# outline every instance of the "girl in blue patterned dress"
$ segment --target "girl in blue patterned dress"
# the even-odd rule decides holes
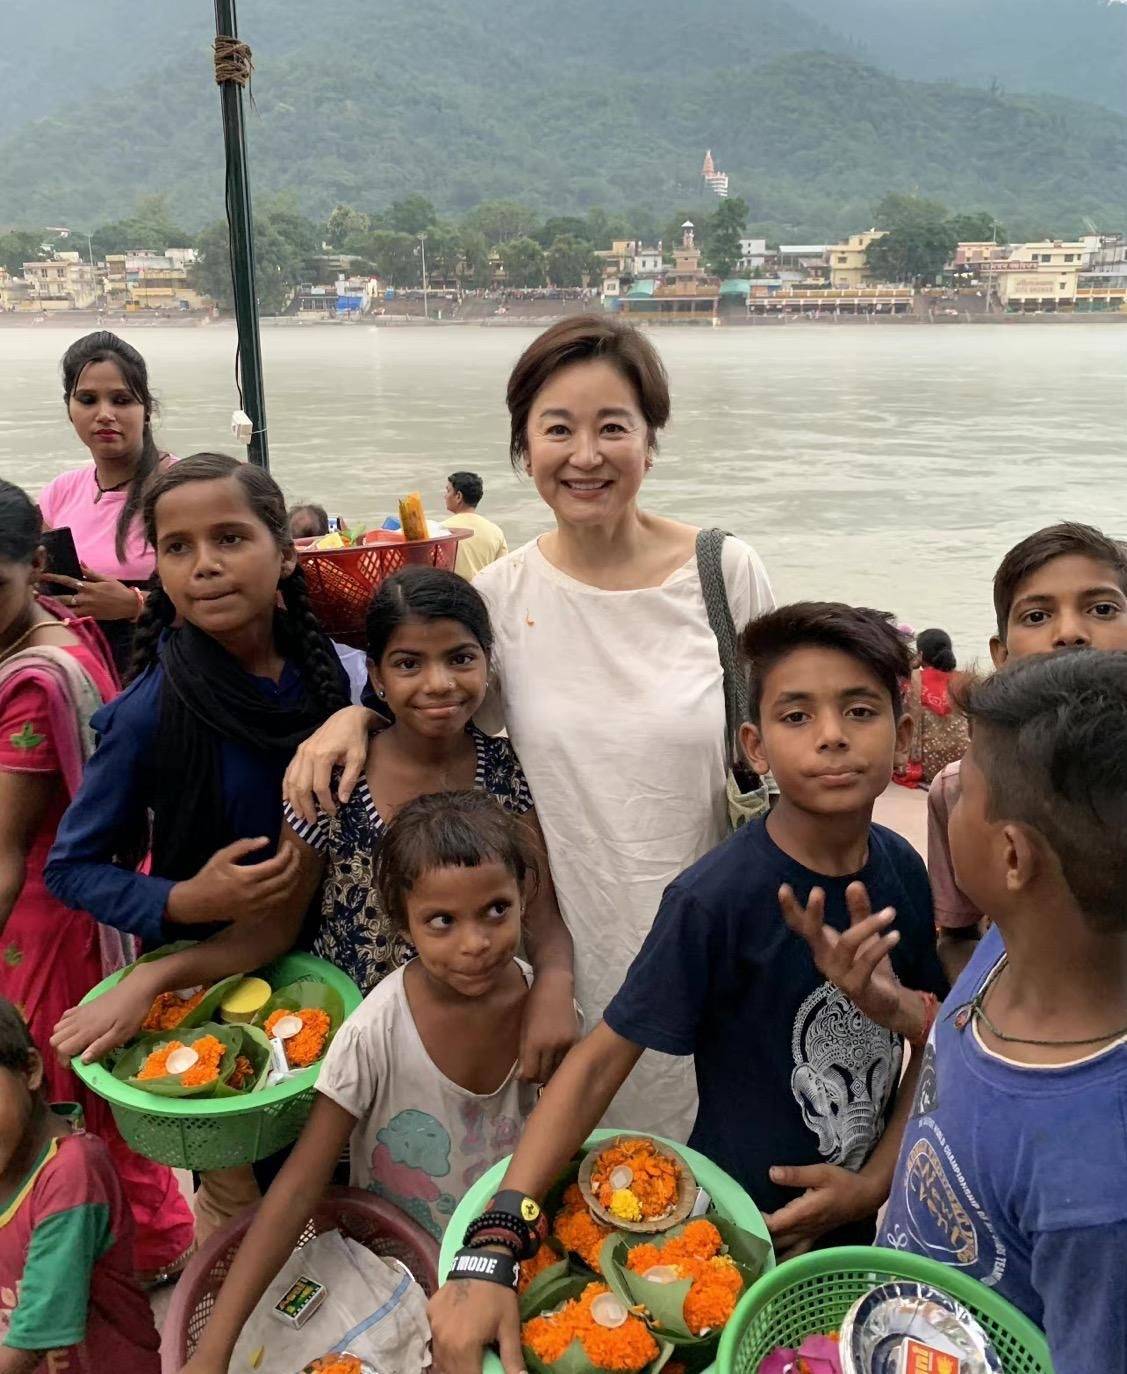
[[[388,920],[373,883],[375,859],[392,818],[403,806],[421,795],[472,788],[488,792],[509,812],[524,818],[543,854],[543,841],[529,789],[518,759],[507,739],[487,736],[472,723],[487,691],[493,636],[485,603],[470,584],[451,572],[428,568],[408,568],[385,581],[373,598],[365,625],[371,684],[390,723],[371,735],[364,771],[347,802],[310,823],[285,806],[285,829],[301,853],[303,866],[318,866],[323,876],[321,922],[313,951],[346,972],[365,994],[415,953],[406,937]],[[525,929],[526,951],[536,975],[525,1017],[520,1060],[520,1077],[544,1083],[578,1034],[573,996],[572,941],[562,920],[545,858],[545,880],[527,909]]]

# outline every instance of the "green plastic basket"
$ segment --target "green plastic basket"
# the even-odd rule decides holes
[[[699,1185],[711,1196],[713,1205],[719,1214],[770,1244],[770,1236],[759,1210],[744,1189],[726,1173],[700,1153],[674,1141],[666,1140],[666,1144],[677,1150],[691,1167]],[[460,1248],[466,1227],[478,1216],[498,1189],[510,1162],[507,1158],[497,1164],[477,1181],[463,1197],[446,1228],[439,1260],[439,1281],[444,1282],[455,1255]],[[583,1154],[603,1142],[631,1133],[618,1130],[599,1130],[592,1133],[583,1147]],[[502,1366],[498,1357],[490,1350],[483,1361],[482,1374],[502,1374]],[[776,1264],[772,1250],[765,1261],[765,1272],[772,1270]],[[709,1365],[701,1374],[717,1370],[719,1365]]]
[[[993,1341],[1005,1374],[1053,1374],[1048,1348],[1043,1334],[1018,1310],[978,1281],[925,1257],[873,1247],[843,1247],[820,1251],[785,1262],[759,1280],[740,1301],[721,1338],[716,1368],[719,1374],[755,1374],[761,1361],[777,1346],[797,1347],[806,1335],[836,1331],[853,1303],[875,1286],[898,1279],[930,1284],[950,1295],[973,1313]]]
[[[123,1139],[139,1155],[173,1167],[202,1171],[236,1167],[263,1159],[296,1140],[311,1109],[320,1062],[291,1075],[284,1083],[244,1097],[202,1100],[162,1098],[119,1081],[100,1063],[83,1064],[77,1057],[71,1061],[74,1071],[90,1090],[108,1102]],[[293,951],[257,972],[275,989],[302,979],[324,982],[339,991],[348,1017],[363,999],[356,985],[336,967],[311,955]],[[101,982],[82,999],[86,1003],[112,987],[125,975],[119,971]]]

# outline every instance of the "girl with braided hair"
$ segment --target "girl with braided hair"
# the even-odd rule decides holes
[[[348,698],[345,674],[311,610],[289,531],[283,494],[267,473],[223,455],[197,454],[153,476],[141,503],[145,532],[156,554],[157,579],[138,626],[130,684],[93,722],[101,738],[78,793],[63,819],[46,870],[47,885],[61,901],[135,936],[149,949],[186,935],[201,940],[196,946],[139,968],[111,992],[62,1016],[51,1043],[58,1052],[93,1060],[133,1037],[158,993],[215,981],[260,966],[294,945],[319,877],[294,846],[280,842],[282,776],[295,747]],[[151,853],[150,872],[140,873],[124,856],[145,854]]]

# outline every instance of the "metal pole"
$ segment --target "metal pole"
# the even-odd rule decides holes
[[[220,83],[226,165],[227,212],[231,247],[232,273],[238,341],[238,368],[245,410],[252,423],[252,433],[248,448],[248,461],[265,469],[269,468],[261,347],[258,322],[251,200],[246,149],[243,92],[238,81],[228,79]],[[235,0],[215,0],[216,36],[237,39],[238,35]]]
[[[88,245],[88,257],[91,270],[91,286],[93,301],[93,305],[97,307],[98,296],[96,272],[92,250],[92,234],[86,234]]]
[[[425,244],[426,234],[424,233],[419,235],[420,246],[421,250],[422,275],[424,302],[424,315],[429,320],[428,293],[425,253]]]

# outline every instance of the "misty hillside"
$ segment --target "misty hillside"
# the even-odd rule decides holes
[[[1127,5],[1116,0],[853,0],[846,6],[838,0],[793,0],[797,7],[861,45],[872,61],[901,75],[925,79],[952,79],[966,84],[985,85],[995,81],[1008,90],[1053,94],[1096,103],[1127,115]]]
[[[282,0],[242,0],[239,26],[255,51],[255,109],[248,114],[255,193],[290,192],[307,213],[323,215],[339,201],[374,210],[417,190],[451,213],[492,198],[518,198],[543,211],[692,205],[700,195],[699,165],[706,146],[751,206],[753,221],[793,238],[819,238],[866,224],[872,203],[888,190],[917,190],[957,209],[990,209],[1016,234],[1081,230],[1086,217],[1106,228],[1127,223],[1127,120],[1096,107],[997,89],[905,81],[877,68],[856,34],[842,36],[809,12],[824,0],[569,0],[417,0],[408,8],[377,0],[321,0],[316,9]],[[58,0],[24,16],[24,27],[43,55],[36,71],[9,46],[0,58],[0,223],[69,223],[86,226],[125,215],[143,193],[164,192],[175,217],[192,231],[222,215],[222,147],[218,97],[210,69],[211,6],[136,6],[132,0]],[[127,68],[108,70],[105,62],[122,44],[90,44],[90,15],[105,32],[129,33]],[[1060,6],[1066,0],[1030,0],[1024,8]],[[942,11],[965,0],[933,0]],[[67,80],[42,81],[43,67]],[[898,0],[898,13],[920,0]],[[857,0],[871,7],[893,0]]]

